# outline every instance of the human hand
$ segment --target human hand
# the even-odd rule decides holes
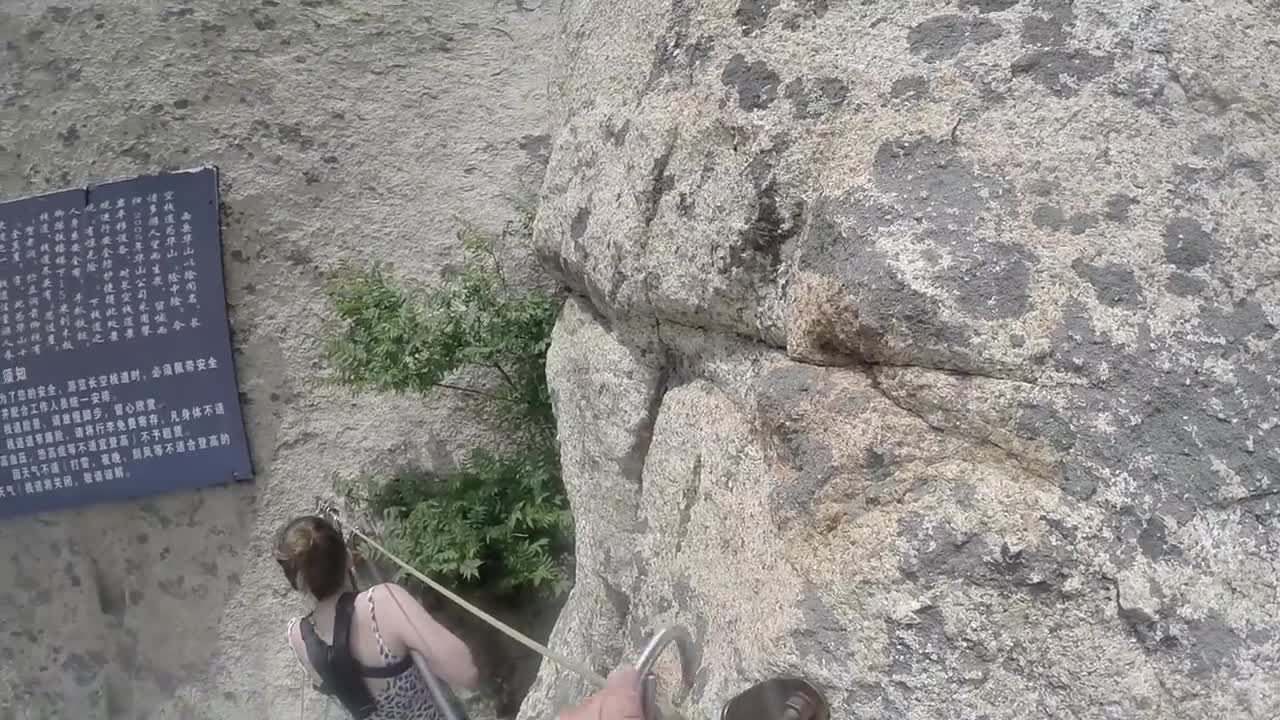
[[[640,696],[641,679],[638,672],[629,668],[619,668],[610,674],[605,688],[594,693],[579,705],[563,709],[558,720],[644,720]]]

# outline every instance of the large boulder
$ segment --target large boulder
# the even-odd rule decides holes
[[[697,681],[684,702],[688,717],[715,717],[726,699],[767,674],[801,673],[825,689],[837,718],[1272,718],[1280,716],[1280,570],[1275,559],[1280,533],[1280,220],[1275,212],[1280,14],[1266,3],[1103,0],[742,0],[722,3],[576,0],[565,7],[560,114],[536,237],[541,256],[581,296],[562,317],[549,365],[581,547],[577,584],[552,643],[605,669],[632,653],[650,629],[672,621],[691,628],[701,648]],[[585,691],[580,682],[547,663],[521,717],[538,718]]]

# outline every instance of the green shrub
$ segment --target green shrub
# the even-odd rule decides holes
[[[373,487],[361,498],[348,495],[385,520],[384,539],[398,556],[441,581],[479,586],[501,597],[527,592],[548,595],[562,593],[568,583],[564,557],[572,546],[572,522],[561,480],[553,414],[545,373],[546,354],[562,298],[539,291],[515,293],[507,286],[495,247],[499,241],[528,234],[528,217],[508,225],[497,239],[464,224],[458,234],[467,256],[463,272],[434,289],[416,294],[395,285],[382,268],[345,269],[336,274],[328,293],[342,327],[329,346],[337,381],[357,389],[424,394],[438,388],[465,393],[483,400],[483,419],[504,432],[503,448],[473,449],[459,472],[444,476],[409,472]],[[476,369],[465,383],[454,380],[459,370]]]
[[[572,548],[573,524],[561,486],[556,457],[543,449],[533,448],[501,457],[484,450],[474,450],[460,472],[440,479],[422,475],[401,477],[382,485],[370,499],[370,508],[383,514],[391,551],[440,582],[480,586],[500,597],[529,591],[546,596],[558,595],[567,589],[568,577],[561,559]]]
[[[435,388],[453,389],[507,404],[494,414],[518,427],[533,421],[541,432],[555,427],[545,375],[545,356],[562,299],[536,290],[514,296],[506,286],[491,241],[477,239],[473,231],[459,232],[467,252],[467,267],[461,275],[426,293],[421,302],[391,282],[382,268],[340,270],[328,291],[343,328],[329,348],[339,381],[354,387],[396,392],[425,393]],[[458,386],[445,380],[464,366],[491,370],[501,381],[497,390]]]

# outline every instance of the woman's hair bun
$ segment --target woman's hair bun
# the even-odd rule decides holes
[[[310,515],[296,518],[287,523],[280,531],[275,548],[275,557],[293,588],[306,590],[318,598],[324,598],[340,591],[345,583],[348,558],[347,548],[341,534],[331,522],[319,516]]]

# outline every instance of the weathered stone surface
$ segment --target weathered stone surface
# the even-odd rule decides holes
[[[619,350],[596,357],[600,345],[666,350],[640,483],[593,471],[595,453],[565,459],[576,510],[635,522],[633,534],[582,527],[592,552],[556,640],[567,653],[596,652],[665,622],[685,623],[702,642],[702,662],[686,708],[691,717],[717,717],[720,703],[767,673],[802,673],[825,687],[838,718],[1274,718],[1280,713],[1276,547],[1280,546],[1280,367],[1280,222],[1275,209],[1278,94],[1268,69],[1280,61],[1279,16],[1259,3],[996,0],[807,3],[790,0],[708,3],[577,0],[566,5],[560,113],[539,222],[539,253],[592,307],[565,317],[576,329],[558,337],[551,381],[564,398],[584,373],[613,371]],[[634,425],[632,408],[610,429],[613,397],[600,391],[599,405],[560,417],[566,443]],[[547,668],[522,717],[543,717],[551,701],[580,690]]]
[[[549,149],[545,83],[555,35],[555,12],[489,0],[444,0],[405,4],[338,0],[199,2],[14,0],[0,5],[0,200],[205,162],[220,165],[223,185],[225,261],[237,364],[258,479],[249,485],[3,522],[0,532],[0,719],[298,718],[302,676],[283,640],[284,622],[303,608],[301,598],[286,592],[268,546],[284,518],[314,508],[314,495],[331,493],[334,476],[350,478],[411,462],[441,469],[487,438],[460,397],[441,394],[426,399],[353,396],[325,382],[323,273],[344,260],[389,262],[397,275],[429,283],[461,259],[451,219],[457,213],[494,228],[513,215],[509,196],[538,186]],[[306,717],[322,717],[325,709],[312,693]]]

